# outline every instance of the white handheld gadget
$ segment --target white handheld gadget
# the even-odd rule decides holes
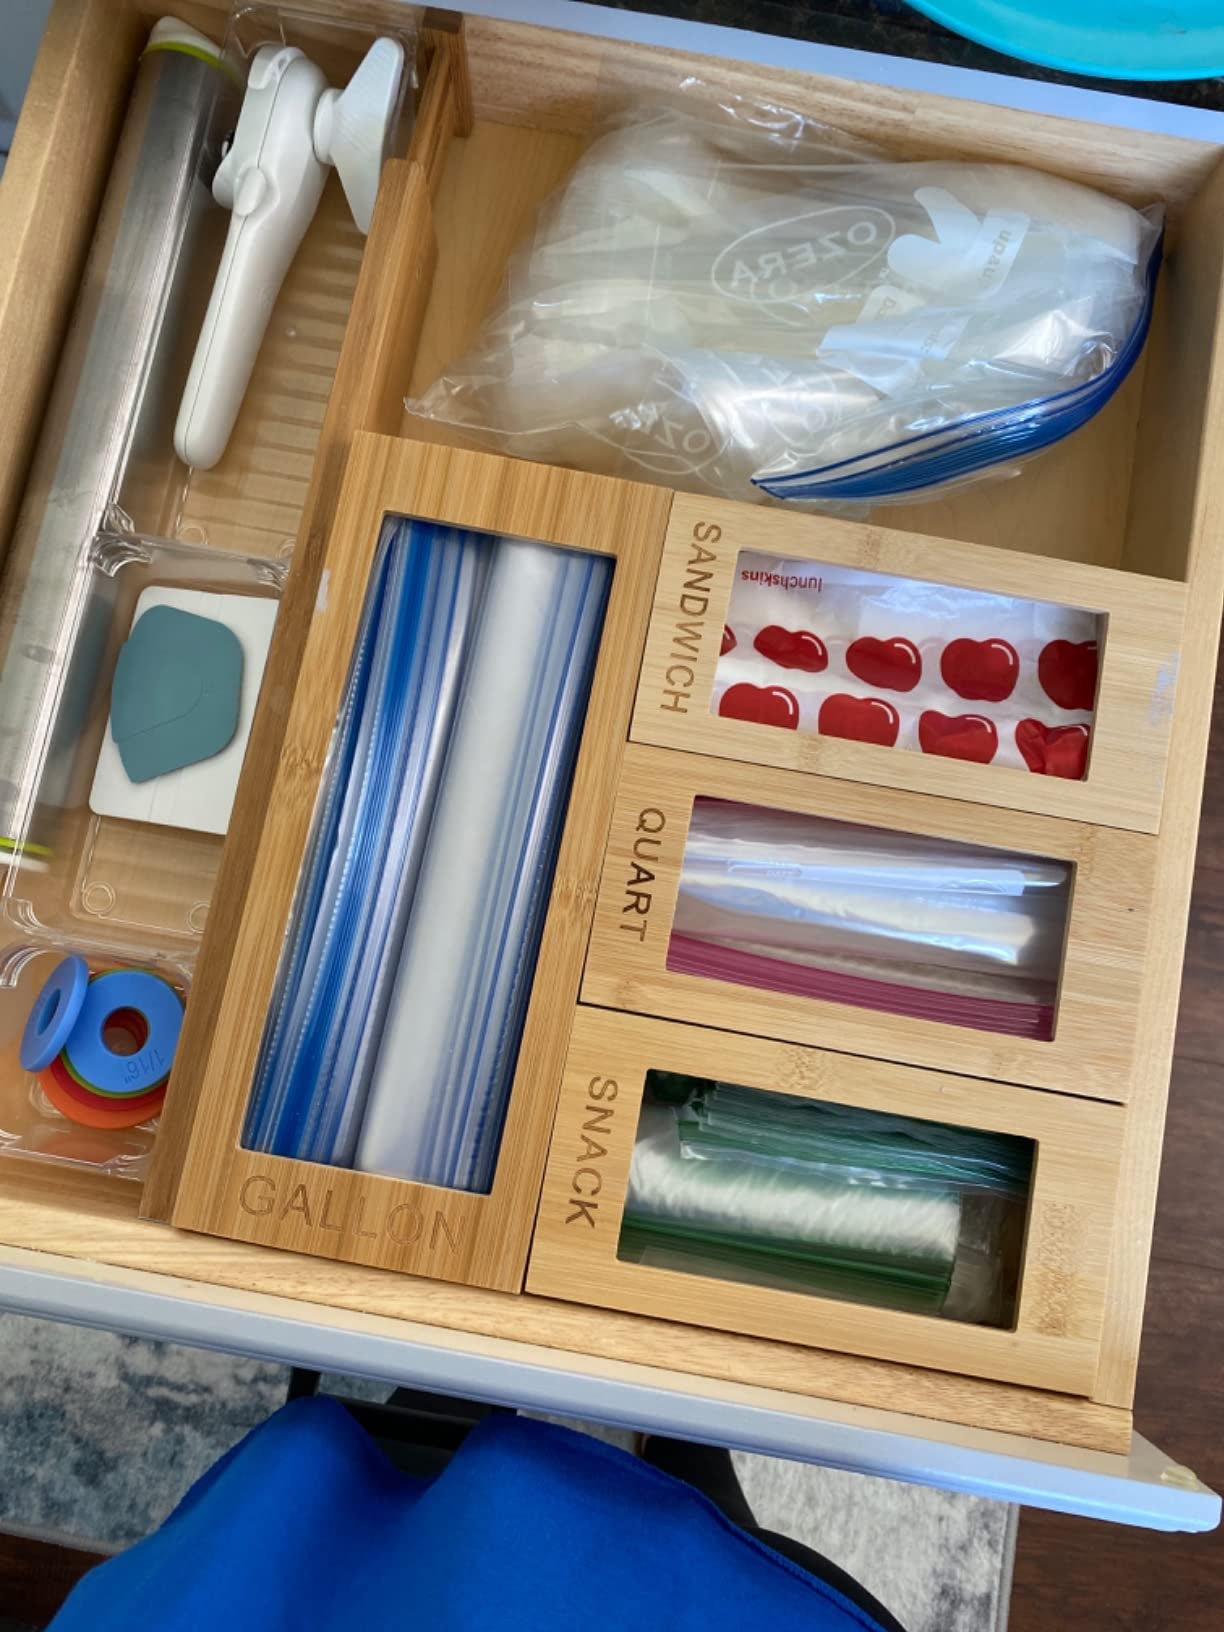
[[[204,470],[216,465],[228,443],[278,291],[321,198],[329,165],[335,164],[358,229],[369,232],[379,179],[394,126],[404,68],[404,47],[386,36],[375,41],[344,92],[329,87],[321,70],[299,48],[265,45],[254,56],[236,130],[213,180],[213,197],[233,212],[226,244],[191,367],[175,430],[175,450],[184,463]]]

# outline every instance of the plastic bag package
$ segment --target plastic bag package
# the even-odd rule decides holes
[[[1099,615],[1080,609],[829,565],[743,553],[737,565],[715,678],[711,709],[721,716],[967,761],[1080,780],[1086,773],[1097,686],[1100,625]]]
[[[618,1256],[645,1264],[979,1323],[1006,1324],[1011,1317],[1017,1276],[1017,1256],[1032,1168],[1032,1145],[1021,1139],[726,1084],[650,1073],[635,1145]]]
[[[694,802],[667,957],[668,970],[746,986],[1041,1040],[1051,1038],[1070,895],[1071,868],[1065,863],[799,814],[701,798]]]
[[[362,1170],[484,1193],[491,1187],[524,1026],[612,575],[611,559],[517,539],[496,539],[410,921],[397,960],[391,997],[354,1162]]]
[[[941,160],[895,161],[792,113],[728,99],[720,108],[710,90],[687,81],[675,105],[640,104],[621,111],[581,158],[512,262],[501,299],[471,352],[406,407],[516,455],[743,500],[768,497],[819,504],[906,498],[1032,454],[1079,427],[1112,396],[1143,348],[1160,257],[1161,210],[1137,211],[1090,188],[1018,166]]]
[[[344,1165],[351,1163],[390,994],[396,952],[404,935],[439,787],[446,747],[487,569],[488,543],[472,533],[391,523],[385,530],[373,573],[278,977],[249,1113],[246,1140],[253,1149]]]
[[[516,1065],[612,570],[604,557],[419,522],[391,521],[383,532],[278,975],[243,1139],[248,1148],[474,1191],[490,1188]]]

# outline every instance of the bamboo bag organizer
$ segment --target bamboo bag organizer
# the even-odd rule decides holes
[[[1083,785],[754,729],[707,716],[712,657],[703,650],[691,718],[658,721],[658,668],[684,540],[703,501],[432,446],[447,439],[399,406],[463,350],[495,289],[512,242],[584,145],[601,81],[645,91],[690,72],[751,94],[767,88],[758,70],[506,24],[432,16],[413,153],[386,168],[315,450],[278,486],[243,456],[276,412],[274,356],[261,357],[230,460],[191,493],[195,519],[231,548],[269,515],[298,538],[252,741],[218,875],[144,1213],[251,1242],[210,1241],[139,1220],[124,1188],[8,1162],[0,1176],[0,1238],[20,1244],[537,1344],[597,1363],[619,1360],[1115,1450],[1127,1444],[1224,575],[1224,475],[1217,449],[1224,410],[1218,317],[1224,274],[1224,170],[1208,147],[786,73],[768,75],[768,93],[902,153],[1023,160],[1143,203],[1164,197],[1173,220],[1157,315],[1142,364],[1104,413],[1005,489],[974,488],[886,513],[887,528],[726,506],[729,544],[1067,602],[1107,618],[1095,753]],[[324,1188],[391,1183],[317,1168],[277,1176],[305,1188],[311,1213],[242,1219],[235,1203],[246,1161],[236,1136],[332,708],[324,706],[344,668],[343,631],[362,586],[345,585],[343,618],[317,619],[323,566],[373,548],[379,514],[399,507],[588,548],[608,547],[612,514],[628,524],[613,552],[641,568],[637,581],[618,569],[620,645],[606,635],[600,661],[603,707],[581,751],[591,808],[573,799],[549,932],[555,990],[536,983],[531,1061],[525,1049],[507,1143],[516,1171],[458,1226],[457,1286],[385,1271],[428,1268],[426,1248],[357,1249],[345,1264],[268,1249],[314,1250]],[[724,1026],[716,1043],[747,1083],[770,1087],[777,1063],[846,1049],[864,1103],[895,1094],[918,1114],[940,1093],[958,1094],[970,1125],[1026,1126],[1052,1155],[1038,1175],[1017,1332],[966,1332],[849,1307],[755,1315],[737,1331],[691,1324],[693,1288],[669,1302],[572,1260],[565,1289],[551,1285],[548,1194],[527,1296],[507,1298],[480,1287],[520,1285],[554,1099],[562,1091],[553,1165],[564,1161],[575,1072],[594,1035],[633,1084],[677,1034],[705,1054],[683,1025]],[[997,842],[1074,860],[1078,873],[1056,1041],[1027,1050],[959,1029],[953,1039],[889,1025],[888,1063],[870,1059],[851,1012],[839,1009],[837,1037],[791,1041],[766,1008],[747,1021],[722,998],[654,1020],[633,1015],[639,973],[600,965],[599,868],[615,881],[616,825],[642,764],[662,766],[666,787],[732,786],[810,810],[850,809],[920,831],[973,833],[985,807]],[[72,48],[46,72],[112,127],[145,19],[99,0],[59,0]],[[69,284],[38,287],[33,258],[17,253],[0,280],[5,398],[29,414],[45,385]],[[1084,1153],[1079,1274],[1058,1313],[1056,1223]],[[72,201],[79,253],[106,163],[94,155]],[[47,163],[65,166],[81,121],[66,111],[47,135]],[[24,450],[14,442],[0,471],[3,507],[19,493]],[[711,628],[733,558],[729,549],[710,595]],[[1065,1051],[1056,1069],[1019,1060],[1041,1047]],[[1180,667],[1171,713],[1164,679],[1172,653]],[[219,9],[204,3],[190,17],[215,30]],[[20,306],[29,342],[7,345]],[[585,923],[596,923],[579,997]]]
[[[632,744],[628,751],[614,812],[583,986],[583,1001],[885,1058],[1124,1103],[1129,1097],[1151,900],[1153,847],[1147,836],[996,809],[986,825],[980,805]],[[1067,862],[1075,868],[1053,1037],[1042,1041],[714,981],[667,968],[668,948],[692,801],[701,795],[897,831],[993,847]],[[640,836],[645,830],[652,840],[644,861]],[[879,757],[916,758],[881,749]]]
[[[583,1007],[573,1028],[528,1279],[529,1290],[586,1302],[593,1287],[610,1306],[819,1346],[831,1343],[855,1352],[1074,1392],[1091,1388],[1099,1358],[1123,1119],[1117,1107],[1079,1103],[964,1077],[923,1071]],[[1037,1164],[1029,1208],[1015,1330],[996,1329],[654,1267],[642,1268],[617,1257],[623,1205],[646,1071],[713,1077],[737,1084],[1016,1135],[1037,1142]]]
[[[1130,1094],[1156,855],[1151,829],[1160,809],[1170,719],[1154,704],[1176,663],[1186,595],[1182,584],[1075,562],[1046,564],[1015,552],[720,502],[409,439],[378,439],[358,431],[351,439],[342,486],[312,574],[330,585],[292,641],[279,637],[271,662],[292,696],[274,774],[229,846],[254,848],[250,882],[192,1094],[195,1106],[170,1215],[174,1224],[283,1248],[512,1291],[521,1289],[546,1146],[581,979],[582,1003],[838,1049],[981,1078],[972,1098],[974,1126],[1041,1128],[1042,1183],[1032,1202],[1020,1328],[1006,1334],[923,1320],[921,1337],[894,1311],[846,1311],[821,1299],[792,1321],[720,1311],[754,1301],[769,1311],[783,1295],[696,1283],[707,1324],[826,1344],[833,1329],[848,1350],[1066,1392],[1090,1392],[1099,1362],[1122,1116],[1083,1099],[1126,1101]],[[409,516],[615,555],[617,569],[558,871],[493,1190],[483,1197],[243,1150],[240,1134],[283,934],[379,529],[385,515]],[[1039,572],[1042,596],[1102,613],[1107,631],[1090,776],[1081,784],[739,726],[708,713],[713,641],[706,640],[694,666],[692,715],[652,708],[666,679],[667,647],[697,537],[717,541],[704,628],[717,629],[739,549],[831,560],[1007,594],[1030,593]],[[1075,874],[1054,1038],[1046,1043],[737,988],[666,971],[664,959],[688,811],[698,793],[953,839],[976,840],[989,801],[991,844],[1071,863]],[[545,1212],[530,1283],[538,1290],[660,1314],[683,1278],[670,1276],[660,1296],[627,1292],[652,1274],[561,1258]],[[1055,1319],[1037,1286],[1067,1274],[1043,1249],[1047,1221],[1069,1205],[1077,1152],[1094,1202],[1066,1235],[1084,1246],[1085,1265]],[[642,806],[663,811],[666,824],[644,936],[625,937],[623,898]],[[914,1094],[954,1088],[957,1078],[883,1077]],[[1009,1083],[1081,1096],[1048,1107]],[[434,151],[428,122],[415,146]],[[576,1049],[589,1021],[579,1009]],[[171,1114],[181,1128],[184,1093]],[[626,743],[630,734],[668,746]],[[768,1086],[760,1062],[750,1080]],[[309,580],[298,562],[298,595]]]
[[[677,495],[671,515],[632,730],[635,740],[753,762],[1147,832],[1158,830],[1185,601],[1185,586],[1162,579],[1070,561],[1049,561],[1015,550],[1000,550],[896,530]],[[740,551],[753,551],[813,565],[834,565],[1097,611],[1106,623],[1089,765],[1084,781],[1032,775],[1025,770],[936,758],[714,716],[711,710],[714,671]]]
[[[620,755],[628,727],[635,677],[623,654],[640,649],[668,500],[660,490],[360,433],[354,443],[323,558],[329,588],[311,617],[277,769],[260,829],[251,888],[217,1016],[208,1078],[201,1091],[173,1213],[174,1223],[285,1247],[508,1290],[520,1288],[554,1099],[544,1086],[559,1080]],[[385,515],[400,515],[593,551],[615,558],[614,575],[556,874],[492,1190],[486,1196],[241,1150],[239,1140],[279,955],[334,722],[338,713],[374,550]]]

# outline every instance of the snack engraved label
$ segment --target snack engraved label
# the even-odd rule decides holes
[[[688,712],[696,677],[696,665],[702,653],[707,631],[707,619],[713,576],[711,566],[719,560],[718,551],[707,547],[721,541],[721,528],[716,524],[698,521],[693,526],[669,639],[666,664],[658,708],[663,711],[683,714]]]
[[[657,872],[657,865],[666,823],[665,813],[655,807],[645,807],[638,813],[626,881],[625,896],[621,909],[620,929],[631,934],[641,942],[645,941]]]
[[[574,1168],[571,1175],[565,1224],[583,1223],[592,1229],[596,1228],[601,1193],[604,1185],[603,1163],[609,1154],[614,1114],[614,1103],[620,1090],[614,1078],[595,1075],[590,1078],[579,1114],[582,1118],[577,1137]]]
[[[273,1218],[279,1223],[295,1215],[307,1229],[338,1241],[388,1242],[403,1247],[424,1245],[431,1251],[444,1250],[452,1253],[458,1250],[458,1227],[438,1209],[431,1214],[414,1202],[396,1204],[380,1216],[363,1195],[358,1196],[355,1206],[348,1215],[336,1200],[333,1188],[310,1187],[302,1181],[283,1187],[268,1173],[252,1173],[242,1184],[237,1201],[241,1210],[253,1218]]]

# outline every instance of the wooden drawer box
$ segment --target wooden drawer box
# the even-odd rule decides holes
[[[623,655],[640,651],[668,502],[662,490],[403,440],[357,434],[323,557],[330,592],[317,602],[295,673],[279,672],[293,699],[277,768],[258,818],[228,837],[231,849],[244,838],[256,851],[248,896],[200,1070],[197,1104],[171,1212],[172,1223],[289,1249],[514,1291],[520,1290],[554,1102],[632,698],[634,667]],[[411,518],[606,555],[615,562],[583,735],[492,1186],[488,1193],[454,1190],[242,1148],[243,1126],[275,981],[335,721],[339,715],[371,567],[386,516]],[[402,1092],[414,1091],[409,1071]]]
[[[531,1258],[527,1287],[542,1294],[803,1343],[1075,1393],[1091,1391],[1099,1362],[1124,1112],[1113,1106],[1090,1106],[994,1084],[583,1007],[574,1023]],[[1017,1136],[1036,1144],[1015,1320],[996,1328],[752,1283],[751,1268],[720,1281],[716,1269],[686,1273],[682,1263],[634,1263],[620,1251],[626,1192],[647,1074],[655,1071],[724,1083]]]
[[[679,494],[672,512],[634,716],[633,737],[641,742],[1155,833],[1159,825],[1185,600],[1183,584],[1077,561],[1050,562],[1026,553],[942,540],[929,534],[739,506]],[[943,642],[899,640],[898,674],[845,667],[846,656],[820,640],[823,573],[832,568],[966,591],[1019,603],[1048,602],[1096,613],[1101,630],[1099,682],[1080,697],[1060,690],[1063,703],[1094,710],[1084,779],[1032,773],[1021,764],[983,763],[949,756],[946,738],[924,738],[891,748],[824,733],[860,727],[809,710],[799,719],[795,693],[803,684],[804,654],[748,659],[757,681],[722,686],[728,703],[735,691],[769,693],[783,701],[778,725],[715,712],[715,678],[723,645],[743,651],[754,630],[729,628],[734,589],[763,569],[782,584],[772,604],[795,607],[790,617],[815,626],[808,636],[827,703],[867,702],[884,721],[884,736],[898,733],[898,714],[922,676],[940,707],[920,716],[944,727],[968,719],[980,733],[959,750],[967,755],[1008,753],[981,698],[1035,689],[1026,664],[1006,642],[960,638],[967,654],[994,646],[1009,668],[1000,679],[950,676],[962,696],[939,682],[940,651],[956,653],[957,623],[946,624]],[[990,635],[989,611],[978,610],[983,637]],[[869,637],[877,656],[890,641]],[[1054,706],[1052,719],[1074,717]],[[1060,727],[1077,738],[1083,727]],[[902,612],[895,633],[907,632]],[[796,632],[775,626],[775,636]]]
[[[1122,1102],[1130,1098],[1156,853],[1152,837],[1015,812],[991,811],[970,804],[632,744],[625,757],[582,989],[585,1002],[938,1068]],[[891,834],[926,836],[1000,851],[1003,863],[1013,856],[1047,858],[1073,869],[1052,1037],[1008,1035],[975,1023],[955,1023],[889,1011],[888,999],[870,1008],[768,986],[772,972],[750,986],[699,968],[700,960],[682,956],[675,923],[690,820],[697,798],[734,802],[729,828],[758,811],[791,812],[818,819],[803,829],[818,838],[825,819]],[[728,964],[752,970],[802,967],[742,956]],[[728,848],[728,867],[767,867]],[[918,962],[932,954],[918,942],[913,955]]]
[[[950,1444],[982,1429],[1121,1452],[1127,1445],[1224,576],[1219,526],[1224,484],[1218,453],[1224,374],[1217,365],[1224,237],[1224,171],[1212,146],[579,36],[471,17],[465,43],[439,18],[412,157],[386,170],[374,229],[360,260],[351,239],[335,252],[343,204],[324,205],[293,270],[306,284],[326,267],[312,370],[294,380],[283,349],[264,348],[232,451],[208,480],[192,484],[182,519],[224,549],[296,540],[274,651],[197,962],[182,1050],[143,1208],[133,1186],[16,1161],[0,1161],[0,1246],[115,1280],[153,1273],[199,1303],[264,1294],[285,1300],[299,1319],[392,1320],[407,1342],[533,1345],[541,1363],[615,1383],[623,1366],[642,1366],[707,1400],[750,1386],[778,1410],[794,1412],[798,1396],[925,1417]],[[256,878],[259,839],[286,748],[294,685],[307,643],[346,456],[358,432],[445,441],[400,406],[463,351],[496,290],[514,240],[584,146],[606,90],[667,88],[686,73],[798,107],[899,154],[1022,160],[1145,204],[1159,197],[1170,207],[1170,239],[1158,311],[1142,365],[1098,419],[1003,488],[976,486],[883,515],[890,534],[1104,570],[1089,609],[1121,616],[1126,596],[1112,584],[1161,580],[1160,625],[1166,645],[1185,606],[1159,828],[1152,841],[1151,919],[1134,1006],[1135,1047],[1119,1159],[1127,1225],[1114,1233],[1097,1375],[1073,1394],[957,1376],[900,1360],[857,1356],[526,1295],[517,1298],[176,1231],[166,1225],[188,1139],[209,1111],[199,1093],[227,1045],[217,1030]],[[0,533],[7,533],[21,490],[141,44],[158,9],[140,0],[58,0],[0,194],[0,384],[14,431],[0,451]],[[1096,780],[1109,761],[1094,759],[1083,787],[1041,787],[1042,813],[1137,829],[1154,823],[1162,750],[1157,729],[1133,798]],[[916,778],[945,770],[897,752],[881,770],[852,744],[828,744],[838,754],[820,766],[842,787],[879,782],[910,799],[942,790]],[[1151,656],[1119,653],[1113,719],[1120,722],[1151,681]],[[953,790],[958,801],[1024,807],[986,768]],[[203,0],[185,6],[189,21],[218,32],[225,8]],[[328,0],[331,17],[361,15],[361,0]]]

